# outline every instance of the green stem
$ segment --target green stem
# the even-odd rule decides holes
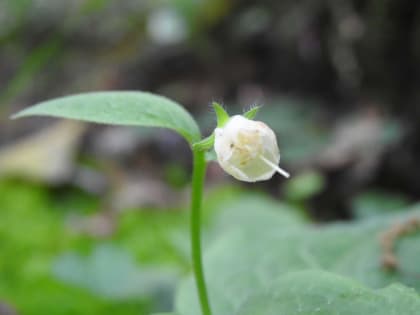
[[[192,262],[198,294],[202,312],[203,315],[211,315],[211,311],[209,303],[205,280],[203,271],[203,267],[201,253],[201,231],[200,233],[201,225],[201,208],[205,175],[207,164],[205,158],[205,152],[197,149],[193,149],[193,168],[192,181],[191,204],[191,213],[190,230]]]

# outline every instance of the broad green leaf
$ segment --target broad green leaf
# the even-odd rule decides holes
[[[54,275],[63,282],[86,289],[99,296],[114,300],[118,300],[122,301],[137,298],[154,297],[162,303],[165,299],[168,306],[176,278],[175,273],[171,270],[147,267],[140,268],[128,253],[117,247],[109,245],[100,245],[86,258],[74,253],[67,253],[58,257],[53,266]]]
[[[295,209],[283,203],[277,202],[263,195],[254,194],[248,193],[247,195],[243,194],[238,198],[220,205],[224,209],[211,209],[214,211],[218,211],[221,213],[215,223],[214,234],[219,235],[225,231],[230,231],[234,229],[244,230],[247,233],[257,233],[262,226],[274,229],[286,227],[301,226],[305,224],[303,216]]]
[[[26,109],[13,116],[13,118],[19,118],[29,116],[35,116],[39,115],[73,119],[99,123],[132,126],[139,126],[160,127],[172,129],[181,134],[191,145],[195,142],[199,141],[201,137],[199,128],[190,114],[181,106],[175,102],[165,97],[146,92],[126,91],[114,91],[112,92],[96,92],[73,95],[42,102]]]
[[[299,308],[305,314],[311,314],[310,309],[316,314],[315,309],[324,310],[321,314],[371,314],[362,307],[352,312],[351,304],[358,304],[357,296],[351,297],[353,291],[349,288],[347,306],[347,313],[338,304],[334,310],[326,307],[329,295],[328,291],[333,292],[343,284],[338,276],[336,289],[332,276],[326,285],[322,283],[325,270],[354,279],[345,281],[360,281],[359,287],[363,288],[363,284],[374,289],[379,289],[397,281],[420,290],[420,278],[416,277],[420,272],[420,253],[417,249],[420,241],[420,233],[401,238],[396,249],[396,254],[399,264],[399,269],[393,272],[387,271],[381,264],[382,253],[378,236],[391,226],[414,216],[420,216],[420,207],[415,207],[400,216],[391,216],[354,223],[340,223],[328,225],[322,227],[290,221],[285,224],[280,223],[283,212],[287,209],[271,209],[257,204],[251,205],[242,216],[239,211],[231,214],[230,224],[222,226],[225,233],[221,233],[208,249],[204,257],[206,278],[208,282],[210,298],[215,314],[221,315],[236,314],[299,314]],[[254,302],[270,305],[271,302],[261,300],[253,301],[252,297],[264,296],[267,292],[276,291],[277,280],[291,272],[303,271],[309,269],[317,269],[313,274],[313,278],[322,277],[317,280],[307,281],[306,286],[311,287],[319,286],[319,303],[308,304],[310,300],[304,290],[300,294],[297,289],[295,299],[301,301],[299,305],[291,303],[287,311],[276,304],[278,300],[285,301],[292,297],[288,295],[282,296],[278,292],[275,296],[269,295],[269,299],[273,299],[273,305],[265,309],[254,309]],[[194,284],[191,278],[180,287],[177,298],[177,311],[184,315],[191,315],[199,313]],[[410,298],[406,294],[409,290],[401,288],[401,295],[393,300],[400,314],[414,314],[411,308],[404,309],[404,300]],[[382,291],[375,291],[365,288],[361,292],[361,298],[369,300],[371,296],[376,296]],[[394,314],[391,308],[381,308],[381,300],[376,300],[379,314]],[[280,292],[286,292],[295,285],[291,280],[283,287],[279,287]],[[244,310],[253,309],[254,313]]]
[[[287,274],[276,279],[267,289],[260,293],[249,297],[237,307],[237,311],[231,314],[240,315],[253,315],[257,314],[272,315],[284,314],[291,315],[311,314],[318,315],[392,315],[396,314],[413,315],[418,314],[420,307],[420,297],[411,289],[398,285],[393,285],[380,290],[372,290],[350,279],[322,271],[306,271]]]

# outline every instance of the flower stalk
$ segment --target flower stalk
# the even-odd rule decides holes
[[[203,315],[211,315],[211,310],[208,297],[202,262],[201,237],[201,210],[203,194],[204,182],[207,164],[205,157],[205,152],[194,147],[193,152],[193,164],[192,181],[191,204],[190,234],[191,248],[192,262],[196,285],[202,312]]]

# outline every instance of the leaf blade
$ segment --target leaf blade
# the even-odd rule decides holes
[[[47,116],[61,118],[73,119],[97,123],[131,126],[143,126],[168,128],[176,131],[182,135],[190,144],[200,140],[201,136],[198,125],[189,113],[179,104],[165,97],[146,92],[134,91],[107,91],[105,92],[92,92],[72,95],[54,99],[39,103],[20,112],[11,117],[14,119],[31,116]]]

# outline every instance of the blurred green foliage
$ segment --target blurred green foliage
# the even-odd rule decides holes
[[[68,212],[66,208],[82,212],[89,211],[97,206],[97,201],[88,197],[75,197],[64,198],[66,207],[61,207],[61,202],[45,187],[35,184],[26,183],[18,181],[1,181],[0,186],[0,270],[1,277],[0,286],[0,299],[16,308],[18,312],[25,314],[85,314],[94,313],[137,314],[148,309],[146,301],[134,302],[124,304],[111,302],[104,298],[96,296],[86,291],[73,286],[66,285],[54,278],[51,272],[52,264],[56,256],[64,250],[71,248],[81,250],[91,246],[95,242],[92,238],[75,235],[66,229],[65,222],[65,217]]]
[[[23,90],[27,87],[46,64],[50,62],[53,57],[59,52],[61,41],[58,36],[54,36],[29,52],[19,70],[14,75],[0,94],[0,105],[8,102],[18,95]]]
[[[325,187],[325,179],[321,173],[314,171],[306,171],[292,177],[285,185],[284,192],[286,198],[292,201],[303,201],[308,199],[321,192]]]
[[[54,263],[53,268],[53,274],[62,281],[71,285],[83,288],[98,296],[114,302],[130,302],[150,300],[154,310],[165,310],[172,309],[172,300],[174,293],[174,289],[177,279],[177,272],[172,268],[152,267],[141,266],[125,251],[114,245],[106,244],[102,244],[95,247],[93,251],[88,255],[82,255],[71,252],[65,253],[59,256]]]
[[[0,185],[0,299],[25,314],[71,314],[75,313],[128,314],[146,314],[172,309],[172,299],[177,279],[189,272],[188,210],[184,209],[126,209],[115,217],[116,229],[110,236],[96,237],[79,231],[71,225],[71,217],[87,218],[101,213],[102,204],[98,199],[71,187],[52,189],[39,184],[12,180],[1,180]],[[252,270],[265,270],[263,276],[271,279],[289,272],[309,268],[324,269],[356,279],[376,289],[395,281],[418,287],[420,283],[412,276],[418,272],[416,251],[411,250],[418,242],[417,234],[405,237],[399,242],[397,254],[402,267],[402,272],[387,273],[380,266],[380,251],[377,235],[391,224],[418,214],[418,209],[402,212],[400,216],[383,216],[382,205],[387,205],[383,211],[388,212],[407,203],[386,194],[356,197],[357,213],[374,218],[361,220],[360,223],[338,224],[315,227],[308,224],[304,216],[291,205],[278,203],[260,194],[252,193],[228,186],[215,189],[209,192],[204,204],[203,220],[205,225],[204,242],[208,250],[210,287],[222,295],[238,299],[249,290],[256,290]],[[309,172],[301,174],[292,185],[297,190],[299,199],[309,197],[321,187],[317,175]],[[347,279],[315,273],[308,275],[318,287],[332,280],[342,285],[342,290],[350,290],[354,284]],[[230,274],[232,265],[236,273],[239,260],[242,271],[248,270],[250,274],[239,272],[239,279]],[[376,294],[363,287],[367,295]],[[191,290],[182,289],[181,297]],[[183,304],[192,299],[183,297]],[[231,279],[228,287],[224,279]],[[289,281],[297,281],[298,275]],[[248,281],[254,285],[243,285]],[[213,298],[217,305],[219,298]],[[219,288],[219,280],[224,284]],[[281,286],[273,289],[281,290]]]
[[[51,189],[43,185],[15,180],[1,180],[0,188],[0,300],[14,307],[23,314],[35,315],[44,314],[147,314],[151,311],[167,310],[171,308],[175,279],[189,270],[188,212],[183,209],[133,209],[124,211],[116,219],[116,230],[113,235],[103,238],[94,237],[81,232],[71,225],[71,217],[87,218],[101,211],[101,203],[98,199],[71,187]],[[223,203],[237,198],[241,193],[235,188],[219,188],[210,193],[204,214],[204,220],[208,226],[216,213],[220,212]],[[130,277],[137,287],[130,287]],[[134,277],[134,270],[138,269],[138,274]]]
[[[397,237],[394,248],[398,263],[397,269],[390,269],[383,264],[382,259],[384,253],[379,237],[382,233],[415,219],[420,221],[420,206],[410,207],[397,215],[383,215],[357,222],[339,223],[317,226],[307,223],[286,205],[253,196],[247,196],[235,201],[236,206],[224,208],[224,213],[220,218],[223,228],[216,233],[205,254],[209,292],[215,314],[312,314],[391,314],[398,313],[417,315],[420,304],[420,297],[417,292],[420,288],[420,272],[418,244],[420,237],[419,231],[415,227],[410,233]],[[181,287],[177,295],[177,309],[181,315],[189,315],[198,314],[199,310],[193,279],[189,278]],[[400,285],[390,285],[396,282],[404,284],[409,288]]]
[[[364,219],[373,217],[377,217],[382,215],[387,214],[402,212],[406,210],[410,203],[409,199],[406,196],[389,191],[379,190],[370,190],[359,194],[354,197],[352,203],[352,211],[356,218],[360,219]]]

